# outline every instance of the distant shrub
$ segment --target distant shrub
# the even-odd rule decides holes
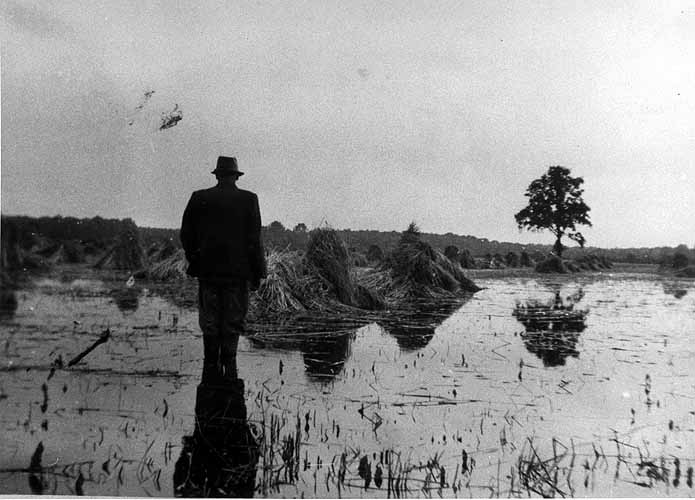
[[[490,259],[489,259],[485,257],[477,257],[479,258],[475,258],[475,264],[476,268],[481,269],[489,269],[490,267]]]
[[[672,265],[674,269],[679,269],[687,267],[689,264],[689,260],[687,255],[680,252],[676,252],[673,257],[673,261]]]
[[[563,261],[558,256],[552,255],[544,260],[537,263],[535,269],[538,273],[567,273],[568,270]]]
[[[520,257],[518,253],[511,251],[506,255],[505,259],[507,267],[515,267],[515,268],[520,266]]]
[[[506,264],[504,257],[499,253],[495,253],[492,258],[491,261],[491,265],[492,267],[501,269],[507,267]]]
[[[519,262],[521,267],[532,267],[534,264],[531,258],[528,253],[529,252],[523,251],[520,256],[520,262]]]

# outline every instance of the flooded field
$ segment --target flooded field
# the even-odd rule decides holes
[[[240,382],[222,398],[235,415],[223,440],[211,444],[197,425],[195,417],[220,404],[220,396],[199,387],[203,356],[193,292],[172,285],[168,291],[142,281],[128,288],[123,278],[65,273],[57,278],[42,277],[16,293],[16,305],[1,311],[2,355],[0,386],[0,493],[162,496],[200,495],[209,474],[224,478],[242,495],[289,497],[568,496],[692,496],[695,452],[695,282],[641,274],[609,273],[562,277],[490,277],[476,281],[484,289],[445,313],[438,311],[328,333],[326,329],[275,339],[260,329],[257,337],[241,338],[238,359]],[[110,337],[79,361],[67,366],[108,329]]]

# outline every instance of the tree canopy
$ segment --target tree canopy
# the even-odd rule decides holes
[[[583,190],[581,186],[584,182],[581,177],[571,177],[569,169],[561,166],[551,166],[546,173],[531,183],[524,195],[529,198],[527,206],[514,215],[519,229],[527,229],[531,231],[549,230],[556,238],[554,249],[557,254],[561,255],[564,248],[560,240],[565,235],[583,247],[585,243],[585,237],[576,229],[577,225],[592,226],[588,214],[590,209],[582,198]]]

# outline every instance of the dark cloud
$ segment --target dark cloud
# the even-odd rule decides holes
[[[74,31],[72,27],[57,17],[51,14],[33,7],[28,6],[9,1],[1,3],[0,11],[6,20],[20,30],[27,31],[41,37],[54,37],[59,38],[68,37],[74,35]]]

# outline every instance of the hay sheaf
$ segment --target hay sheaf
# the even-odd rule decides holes
[[[474,292],[480,289],[466,277],[461,266],[433,248],[427,243],[421,240],[416,226],[411,225],[403,234],[397,247],[391,254],[382,268],[390,270],[393,283],[386,291],[387,298],[398,301],[410,298],[434,298],[451,295],[460,292]]]
[[[374,263],[380,263],[384,258],[384,252],[377,244],[373,244],[369,246],[366,256],[367,260]]]
[[[385,303],[379,292],[356,282],[356,272],[351,265],[351,257],[345,245],[334,230],[326,228],[312,231],[306,253],[272,250],[267,256],[267,277],[261,281],[260,287],[251,297],[250,315],[254,318],[295,315],[302,313],[323,313],[332,314],[356,312],[360,310],[376,310],[385,308]]]
[[[251,313],[255,316],[263,314],[287,314],[307,310],[302,301],[306,298],[307,286],[307,279],[304,275],[301,257],[296,252],[272,250],[266,257],[267,267],[267,277],[261,281],[259,288],[251,297]]]
[[[147,257],[150,262],[160,262],[165,260],[176,254],[180,249],[170,239],[166,239],[151,245],[147,252]]]
[[[147,269],[146,276],[147,276],[154,281],[173,281],[186,279],[187,277],[186,271],[188,263],[185,257],[185,253],[181,248],[168,257],[152,265]]]
[[[351,263],[349,254],[346,246],[335,230],[328,228],[321,228],[311,231],[305,257],[306,264],[314,273],[318,277],[322,279],[327,287],[322,288],[333,293],[341,303],[348,305],[355,305],[355,290],[350,274]]]
[[[146,258],[145,253],[140,244],[137,231],[129,229],[120,234],[115,245],[94,265],[99,269],[136,270],[144,268],[146,264]]]
[[[573,273],[585,271],[599,271],[611,268],[612,264],[606,257],[591,254],[579,257],[573,260],[564,260],[555,255],[550,255],[536,264],[535,270],[540,273]]]
[[[603,256],[592,254],[588,254],[575,259],[575,265],[579,267],[580,269],[585,270],[597,271],[610,268],[612,265],[608,259]]]
[[[75,241],[67,241],[63,243],[55,243],[36,251],[36,254],[42,258],[46,264],[51,265],[66,264],[64,263],[72,264],[86,262],[85,254],[80,243]]]

